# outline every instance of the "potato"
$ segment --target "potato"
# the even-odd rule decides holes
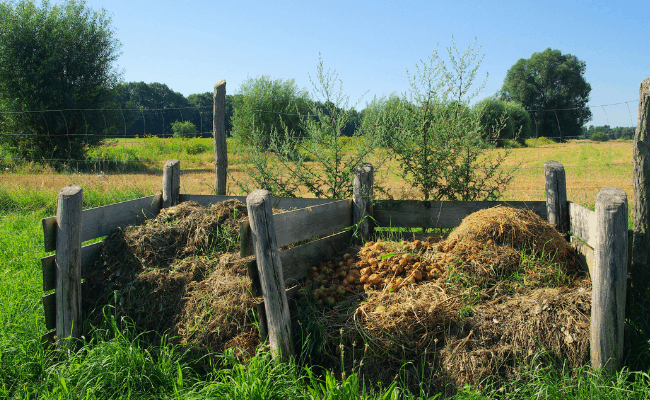
[[[366,275],[370,275],[372,271],[373,270],[369,267],[367,267],[360,270],[360,272],[361,276]]]
[[[419,270],[415,270],[413,274],[413,278],[414,277],[416,281],[421,281],[423,278],[422,272]]]
[[[359,278],[359,283],[364,284],[368,282],[369,275],[364,275]]]
[[[373,274],[369,276],[368,281],[368,282],[372,284],[376,284],[382,282],[383,279],[382,278],[379,274]]]

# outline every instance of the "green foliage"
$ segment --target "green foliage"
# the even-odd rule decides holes
[[[525,145],[528,147],[538,147],[542,146],[555,144],[558,143],[554,140],[543,136],[538,138],[525,139]]]
[[[455,45],[447,49],[450,66],[441,58],[436,47],[428,61],[417,64],[415,74],[409,75],[410,89],[402,98],[400,107],[386,108],[393,114],[382,118],[396,125],[390,131],[384,128],[385,124],[377,124],[377,131],[390,133],[378,133],[379,137],[392,136],[391,150],[398,156],[403,178],[421,192],[426,200],[472,200],[497,198],[512,176],[499,169],[506,155],[500,155],[491,160],[481,156],[494,142],[493,133],[483,131],[481,123],[481,111],[471,112],[468,105],[480,90],[470,92],[482,59],[478,56],[480,50],[474,42],[461,55]]]
[[[110,18],[104,9],[97,11],[87,8],[83,0],[69,0],[53,6],[45,0],[39,8],[33,0],[20,0],[16,2],[0,2],[0,112],[9,112],[0,114],[0,129],[15,134],[1,136],[2,144],[18,157],[32,159],[58,160],[83,159],[86,147],[97,145],[103,136],[117,133],[116,127],[121,121],[118,114],[84,111],[80,109],[93,109],[116,108],[115,89],[120,77],[115,64],[118,57],[120,44],[115,38]]]
[[[195,136],[197,132],[196,127],[192,122],[188,121],[176,121],[171,124],[172,126],[173,136],[179,138],[187,139]]]
[[[395,94],[391,94],[388,98],[379,98],[375,97],[362,112],[362,121],[361,128],[365,135],[373,135],[382,147],[390,147],[394,145],[393,141],[397,138],[400,127],[404,125],[403,119],[409,104],[404,102],[402,98]]]
[[[474,106],[474,112],[480,112],[481,116],[481,124],[485,137],[494,137],[497,141],[497,146],[501,146],[506,147],[504,142],[514,140],[527,138],[531,136],[531,122],[530,117],[522,105],[516,102],[508,102],[492,97],[488,97]]]
[[[262,150],[266,150],[269,146],[272,133],[284,141],[285,137],[303,136],[303,130],[301,126],[302,116],[308,113],[312,105],[308,92],[298,87],[293,79],[284,80],[280,79],[273,80],[268,76],[261,76],[257,78],[249,78],[242,83],[239,89],[239,95],[234,97],[231,135],[246,144],[255,146]]]
[[[352,196],[353,175],[358,165],[366,161],[378,144],[372,135],[362,135],[360,131],[354,130],[354,137],[346,137],[347,128],[357,115],[353,107],[349,107],[349,98],[343,94],[342,84],[334,70],[325,70],[320,57],[316,76],[312,81],[314,95],[318,100],[313,106],[310,113],[303,116],[297,125],[303,135],[297,137],[291,128],[283,124],[283,133],[273,129],[269,137],[268,151],[259,150],[265,147],[259,136],[252,137],[261,142],[252,142],[242,151],[243,163],[247,175],[251,176],[256,186],[270,191],[274,196],[293,197],[302,189],[319,198],[346,198]],[[254,189],[243,183],[239,185],[245,193]],[[381,164],[381,160],[375,160],[375,169]]]
[[[142,82],[127,82],[119,85],[117,89],[126,125],[123,130],[126,137],[143,136],[152,134],[163,137],[172,135],[171,122],[179,120],[183,121],[193,119],[189,117],[201,115],[197,109],[186,109],[189,105],[188,100],[180,93],[173,91],[165,84],[155,82],[149,84]],[[213,114],[210,109],[209,114]]]
[[[535,131],[548,137],[559,137],[561,142],[565,136],[580,136],[582,125],[591,119],[592,114],[587,105],[591,88],[584,76],[586,68],[585,62],[570,54],[563,55],[560,51],[548,48],[543,52],[533,54],[530,59],[520,59],[508,70],[501,92],[501,99],[520,103],[533,114],[533,121],[536,125]]]
[[[599,126],[590,125],[589,127],[582,127],[582,134],[584,138],[591,138],[592,135],[598,132],[603,132],[612,139],[633,139],[636,131],[636,127],[619,127],[611,128],[609,125]]]
[[[600,131],[601,132],[597,132],[593,133],[590,137],[590,140],[595,141],[601,142],[608,141],[610,140],[609,136],[604,132]]]

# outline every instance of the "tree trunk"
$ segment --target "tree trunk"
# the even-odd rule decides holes
[[[650,242],[650,214],[649,210],[650,176],[650,78],[646,78],[641,83],[639,97],[638,122],[635,134],[633,154],[634,170],[634,229],[631,273],[633,286],[638,290],[645,288],[648,282],[648,277]]]

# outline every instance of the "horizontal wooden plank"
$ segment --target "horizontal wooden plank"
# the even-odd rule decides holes
[[[41,263],[43,278],[43,290],[46,291],[52,290],[56,288],[56,269],[55,254],[41,258]],[[92,263],[97,254],[100,250],[103,243],[102,241],[81,247],[81,274],[82,278],[85,278]]]
[[[575,236],[571,235],[570,241],[577,253],[578,262],[580,267],[584,272],[588,272],[591,277],[592,273],[594,264],[594,250],[588,245]]]
[[[52,347],[55,341],[56,337],[56,331],[57,330],[53,329],[41,336],[41,342],[45,349],[48,350]]]
[[[546,201],[530,201],[526,202],[518,201],[505,202],[497,201],[457,201],[435,202],[411,200],[394,201],[388,200],[374,202],[374,217],[379,227],[405,227],[410,228],[414,227],[429,228],[456,228],[465,217],[477,211],[501,205],[530,210],[547,220]]]
[[[339,232],[344,228],[351,226],[352,222],[352,199],[347,199],[316,206],[312,206],[282,213],[274,214],[274,221],[277,245],[281,247],[315,237],[333,234]],[[241,251],[243,257],[255,254],[251,237],[252,233],[248,221],[244,221],[240,223]]]
[[[119,227],[123,228],[130,225],[135,225],[140,223],[147,219],[154,217],[160,212],[162,197],[160,194],[150,196],[109,205],[85,210],[82,213],[82,241],[85,241],[108,235]],[[50,217],[43,220],[45,251],[54,251],[56,246],[56,217]]]
[[[596,244],[596,229],[597,225],[596,214],[595,212],[575,203],[569,202],[569,232],[588,244],[593,248]]]
[[[285,285],[289,285],[307,277],[308,273],[310,267],[316,265],[320,262],[330,258],[343,251],[349,246],[352,236],[352,230],[339,233],[299,246],[279,252],[281,260]]]
[[[303,198],[275,198],[274,196],[273,201],[272,208],[287,210],[297,209],[325,204],[337,201],[336,199]],[[246,203],[246,196],[230,196],[208,195],[200,195],[180,194],[180,202],[189,201],[194,201],[204,206],[207,206],[231,199],[236,199]]]
[[[55,329],[56,327],[56,293],[54,292],[49,294],[42,296],[42,301],[44,309],[45,325],[48,330]]]

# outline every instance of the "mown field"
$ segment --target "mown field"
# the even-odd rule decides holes
[[[243,364],[230,354],[223,355],[223,364],[208,370],[197,371],[189,354],[163,337],[156,346],[144,343],[133,328],[119,329],[109,320],[101,329],[91,331],[78,352],[54,353],[44,351],[39,341],[45,329],[41,302],[42,288],[39,259],[44,256],[40,219],[55,214],[56,192],[67,184],[76,183],[84,187],[84,208],[90,208],[160,192],[163,163],[170,158],[182,159],[181,192],[206,195],[215,189],[211,139],[173,140],[135,139],[118,141],[98,151],[97,158],[131,162],[129,172],[104,171],[101,167],[87,173],[59,172],[36,165],[5,165],[0,178],[0,249],[2,260],[0,267],[0,398],[51,398],[56,399],[99,398],[239,398],[243,399],[298,398],[423,398],[427,393],[405,393],[399,390],[399,377],[391,388],[364,387],[357,375],[331,377],[319,370],[292,363],[273,363],[267,353],[261,353]],[[598,191],[606,185],[625,189],[632,210],[632,141],[605,142],[577,141],[564,144],[551,144],[512,150],[504,166],[514,170],[514,179],[503,195],[503,200],[544,200],[543,164],[550,159],[565,164],[569,199],[592,208]],[[502,387],[462,388],[455,398],[650,398],[650,389],[647,372],[650,368],[650,319],[646,314],[647,292],[637,293],[629,309],[630,338],[626,356],[627,369],[613,377],[604,376],[586,366],[579,370],[532,369],[529,375]],[[243,179],[235,148],[230,151],[229,194],[242,194],[235,182]],[[395,193],[395,198],[417,196],[390,173],[383,184]],[[396,166],[391,163],[387,169],[391,173]]]

